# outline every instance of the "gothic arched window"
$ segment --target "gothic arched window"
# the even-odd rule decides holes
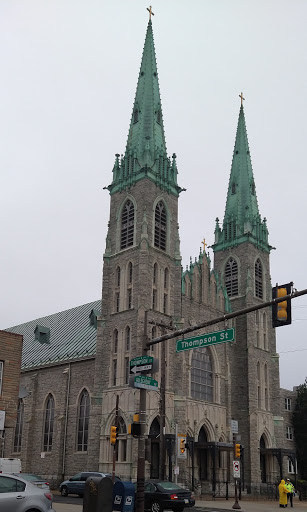
[[[131,338],[131,330],[129,326],[128,327],[127,325],[125,334],[126,340],[126,351],[129,351],[130,350]]]
[[[118,266],[116,270],[116,287],[120,287],[120,283],[121,271],[120,267]]]
[[[128,200],[125,205],[122,212],[121,227],[121,249],[123,249],[133,245],[134,235],[134,205],[131,200]]]
[[[238,295],[238,265],[235,259],[231,258],[230,258],[227,263],[225,269],[225,284],[228,295],[230,297]]]
[[[191,396],[196,399],[205,400],[211,402],[213,401],[213,367],[212,360],[210,352],[208,348],[203,348],[201,349],[194,349],[192,358],[191,369]]]
[[[164,205],[161,200],[157,205],[155,211],[155,229],[154,242],[154,246],[165,251],[166,249],[167,222],[166,214],[166,210]]]
[[[132,284],[133,276],[133,267],[132,262],[129,262],[128,267],[128,283],[131,284]]]
[[[115,355],[118,351],[118,331],[116,328],[113,333],[113,351]]]
[[[260,259],[258,258],[255,264],[255,296],[262,299],[263,297],[263,292],[262,273],[262,265]]]
[[[47,398],[45,408],[44,423],[43,452],[50,452],[52,448],[53,439],[54,421],[54,413],[55,409],[54,398],[52,394],[49,394]]]
[[[24,404],[22,399],[19,399],[18,406],[17,414],[17,418],[15,430],[14,443],[14,452],[20,452],[21,450],[22,435],[23,427],[24,408]]]
[[[80,395],[78,417],[78,422],[77,445],[77,451],[87,451],[88,445],[89,415],[90,417],[90,397],[88,392],[85,388]]]

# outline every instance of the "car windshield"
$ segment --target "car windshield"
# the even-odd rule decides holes
[[[164,489],[167,490],[183,490],[183,488],[171,482],[166,481],[164,482],[158,482],[158,485]]]

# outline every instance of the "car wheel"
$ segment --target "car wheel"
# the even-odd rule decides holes
[[[183,512],[184,508],[185,507],[180,507],[182,508],[178,508],[172,512]]]
[[[152,502],[151,508],[151,512],[163,512],[163,509],[160,503],[156,501]]]
[[[67,497],[68,495],[68,488],[67,486],[63,486],[61,489],[61,494],[63,497]]]

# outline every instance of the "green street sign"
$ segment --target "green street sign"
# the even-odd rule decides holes
[[[207,333],[200,336],[195,337],[182,340],[178,340],[176,344],[176,352],[178,352],[198,348],[202,348],[211,345],[232,341],[234,341],[235,330],[233,327],[228,329],[211,333]]]
[[[134,387],[141,388],[158,391],[158,382],[150,377],[144,376],[136,376],[134,379]]]
[[[143,373],[141,372],[147,373],[152,371],[154,358],[151,356],[140,356],[135,358],[130,361],[130,374]]]

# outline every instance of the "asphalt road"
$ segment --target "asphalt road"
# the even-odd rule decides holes
[[[60,495],[53,494],[53,502],[55,503],[59,503],[75,505],[83,505],[83,499],[76,495],[70,495],[66,497],[63,497]]]

